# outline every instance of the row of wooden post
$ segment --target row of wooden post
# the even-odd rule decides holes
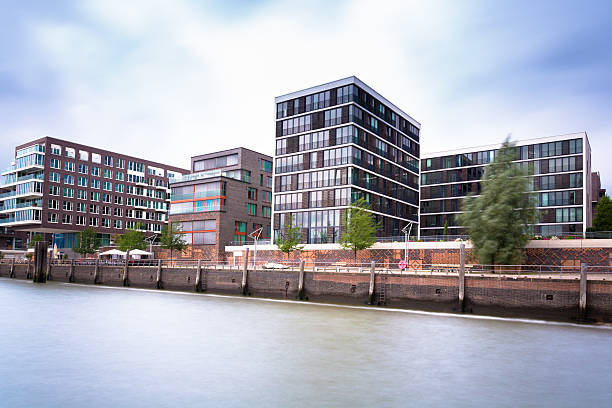
[[[46,242],[36,242],[34,249],[34,266],[32,276],[33,282],[40,283],[45,283],[50,275],[51,262],[48,256],[48,246]],[[458,306],[460,311],[464,313],[465,305],[465,265],[466,259],[465,244],[460,244],[460,260],[458,276]],[[585,264],[581,264],[580,273],[579,310],[581,320],[586,316],[587,302],[587,272]],[[245,251],[242,274],[242,278],[240,287],[242,295],[248,295],[248,266],[249,250],[248,247]],[[375,262],[371,261],[368,297],[368,304],[374,304],[375,284]],[[304,260],[300,264],[298,283],[298,299],[302,300],[304,296]],[[197,293],[202,290],[201,260],[198,260],[194,289]],[[126,254],[122,278],[123,286],[129,286],[129,271],[128,264],[129,250]],[[162,270],[162,263],[159,259],[157,264],[156,289],[163,289]],[[99,262],[96,258],[94,270],[94,285],[99,282]],[[74,273],[75,269],[74,260],[70,261],[69,282],[75,282]],[[14,258],[10,267],[10,278],[14,277],[15,269]],[[28,265],[28,279],[29,277],[29,263]]]

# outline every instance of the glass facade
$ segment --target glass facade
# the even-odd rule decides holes
[[[582,233],[589,222],[587,208],[590,200],[585,200],[587,186],[582,185],[587,176],[590,181],[590,152],[586,146],[588,142],[585,135],[576,134],[563,137],[546,138],[556,140],[540,142],[526,140],[517,143],[516,152],[516,164],[527,169],[529,176],[529,190],[534,196],[538,212],[538,223],[534,227],[534,234],[546,236]],[[486,167],[496,156],[496,149],[488,149],[483,151],[463,152],[455,154],[433,154],[421,160],[421,206],[420,211],[421,235],[430,236],[442,235],[446,224],[448,235],[463,235],[466,231],[456,223],[456,217],[461,211],[461,200],[469,194],[478,195],[482,192],[479,181],[484,175]]]
[[[419,182],[419,124],[360,81],[353,77],[306,91],[300,91],[277,99],[273,221],[274,235],[278,237],[291,219],[301,227],[303,241],[310,243],[337,242],[342,230],[342,216],[352,202],[362,197],[370,204],[370,209],[382,225],[378,235],[385,236],[401,235],[400,231],[409,221],[418,222]]]

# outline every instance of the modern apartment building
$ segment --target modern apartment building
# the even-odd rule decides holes
[[[599,172],[592,172],[592,194],[591,192],[592,200],[592,214],[594,218],[596,214],[596,209],[599,202],[606,194],[606,189],[601,187],[601,180]]]
[[[128,228],[142,229],[149,235],[161,232],[162,226],[166,223],[169,200],[168,178],[180,176],[188,170],[149,161],[119,153],[49,137],[44,137],[16,147],[14,163],[2,173],[3,180],[0,186],[0,226],[16,230],[50,234],[59,248],[73,248],[77,232],[89,226],[97,230],[103,244],[108,244],[111,234],[123,233]]]
[[[223,254],[225,245],[233,243],[238,244],[246,243],[248,234],[263,227],[261,239],[270,239],[270,228],[272,197],[272,157],[244,148],[238,148],[191,157],[191,173],[171,180],[172,199],[170,207],[170,222],[178,222],[186,240],[192,246],[200,246],[203,258],[216,259]]]
[[[345,211],[352,202],[362,197],[370,204],[371,210],[382,225],[378,235],[385,236],[401,235],[400,231],[410,221],[418,223],[419,184],[419,140],[420,124],[414,119],[356,77],[347,78],[276,97],[276,147],[275,154],[273,231],[277,237],[291,220],[302,228],[303,243],[336,243],[341,233],[341,226]]]
[[[592,222],[591,158],[589,141],[586,132],[518,141],[515,162],[530,169],[530,191],[536,194],[539,222],[534,227],[534,233],[545,236],[584,233]],[[481,191],[480,179],[484,174],[486,165],[494,160],[497,151],[502,144],[431,153],[424,153],[421,162],[421,197],[420,232],[421,236],[442,235],[447,224],[447,234],[454,235],[465,234],[464,228],[456,223],[456,217],[461,211],[462,199],[469,194],[478,195]]]

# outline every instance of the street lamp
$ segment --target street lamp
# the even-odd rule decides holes
[[[248,235],[250,237],[254,239],[254,247],[253,266],[255,270],[256,268],[257,246],[257,241],[260,236],[261,236],[263,229],[263,227],[260,227]]]
[[[408,267],[408,249],[409,237],[411,230],[412,227],[415,222],[413,221],[408,221],[408,223],[402,230],[403,233],[404,231],[405,239],[405,252],[404,261]]]

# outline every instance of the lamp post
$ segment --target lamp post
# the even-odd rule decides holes
[[[408,255],[409,235],[410,235],[411,229],[414,223],[413,221],[408,221],[408,223],[402,230],[403,233],[404,231],[405,239],[405,253],[404,260],[407,266],[408,264]]]
[[[249,234],[249,238],[250,237],[254,239],[254,246],[253,265],[254,269],[256,269],[257,251],[257,241],[261,234],[263,230],[263,227],[261,227]]]

